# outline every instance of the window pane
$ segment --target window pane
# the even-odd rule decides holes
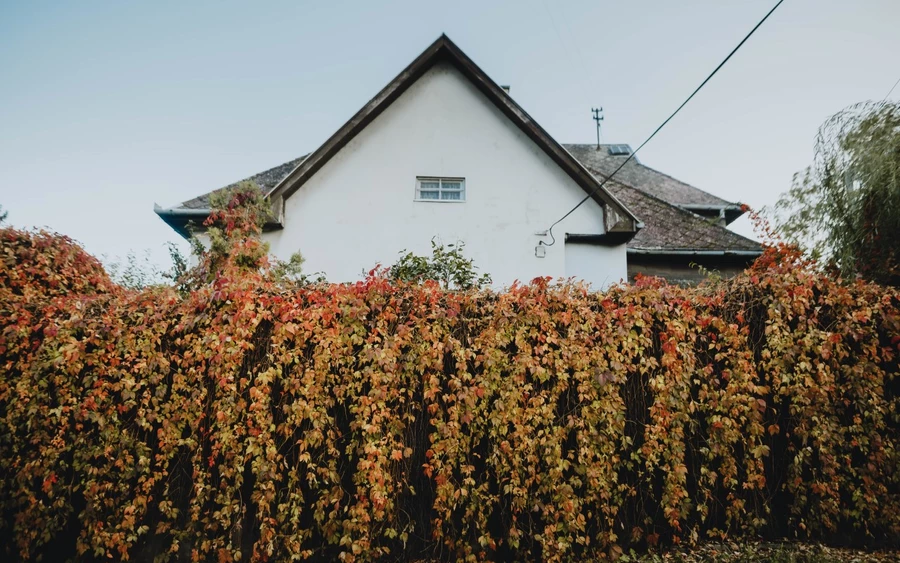
[[[416,196],[416,200],[421,201],[450,201],[465,202],[465,182],[463,179],[451,178],[446,179],[438,177],[417,177]]]

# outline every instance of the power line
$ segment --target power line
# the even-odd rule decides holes
[[[565,219],[589,199],[598,191],[630,161],[635,157],[637,153],[664,128],[713,77],[730,59],[785,0],[779,0],[775,5],[751,30],[712,72],[664,122],[636,149],[601,183],[570,210],[559,219],[552,224],[548,230],[552,242],[548,244],[543,241],[538,243],[547,246],[552,246],[556,243],[552,231],[553,227]]]
[[[556,19],[553,15],[547,4],[547,0],[542,0],[543,6],[551,22],[554,31],[560,44],[565,52],[566,60],[572,65],[573,58],[569,50],[568,44],[563,38],[556,24]],[[590,88],[585,77],[585,72],[579,72],[573,65],[572,68],[579,77],[583,85],[590,91]],[[584,69],[583,61],[580,57],[580,51],[578,51],[578,47],[573,40],[573,44],[579,57],[582,62],[582,69]],[[570,33],[569,37],[571,38],[571,30],[568,32]]]
[[[890,96],[894,90],[900,82],[900,78],[898,78],[897,82],[895,82],[882,101],[883,102],[885,102]]]

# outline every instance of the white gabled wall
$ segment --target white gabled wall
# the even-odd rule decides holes
[[[542,238],[535,233],[545,229],[584,197],[585,192],[450,64],[437,64],[334,156],[284,203],[284,229],[264,235],[276,257],[286,259],[298,249],[305,258],[305,272],[324,272],[330,281],[354,281],[378,263],[387,266],[395,262],[403,249],[420,254],[429,254],[432,236],[446,244],[461,240],[481,271],[490,273],[497,287],[542,276],[567,277],[565,233],[603,234],[603,209],[591,199],[553,230],[557,240],[542,259],[535,256],[535,247]],[[626,252],[593,246],[600,251],[579,253],[592,265],[578,271],[591,274],[596,289],[626,277]],[[414,202],[417,176],[463,177],[466,181],[466,202]]]
[[[625,245],[612,246],[566,243],[565,248],[565,260],[566,276],[589,282],[593,289],[603,289],[622,280],[627,280],[627,259]]]

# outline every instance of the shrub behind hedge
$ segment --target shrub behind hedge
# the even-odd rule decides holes
[[[725,537],[807,538],[821,541],[896,544],[900,538],[897,358],[900,324],[898,292],[871,285],[839,283],[797,264],[794,257],[770,255],[734,281],[688,290],[648,279],[601,294],[540,279],[500,294],[445,292],[432,285],[394,285],[375,276],[357,284],[285,289],[262,274],[229,268],[186,297],[164,288],[138,292],[79,282],[96,271],[66,270],[68,294],[14,290],[10,283],[22,269],[55,267],[32,257],[0,265],[0,535],[6,556],[22,559],[100,558],[158,560],[422,559],[565,560],[616,557],[624,548]],[[4,230],[4,256],[25,256],[15,245],[35,245],[34,236]]]

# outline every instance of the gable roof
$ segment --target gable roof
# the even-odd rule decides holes
[[[352,139],[406,91],[413,83],[438,62],[448,62],[463,74],[481,93],[534,142],[570,177],[599,204],[613,213],[606,213],[608,222],[613,217],[615,222],[606,226],[609,232],[635,233],[640,227],[640,220],[599,183],[575,158],[558,143],[499,86],[449,39],[443,34],[324,143],[278,183],[267,196],[276,206],[294,193]]]
[[[743,214],[740,203],[730,202],[656,170],[641,163],[635,157],[614,175],[616,180],[673,205],[706,215],[717,215],[719,210],[723,210],[727,224]],[[611,155],[609,149],[613,145],[579,144],[565,144],[564,147],[585,166],[604,178],[611,174],[628,158],[628,154],[622,155]]]

